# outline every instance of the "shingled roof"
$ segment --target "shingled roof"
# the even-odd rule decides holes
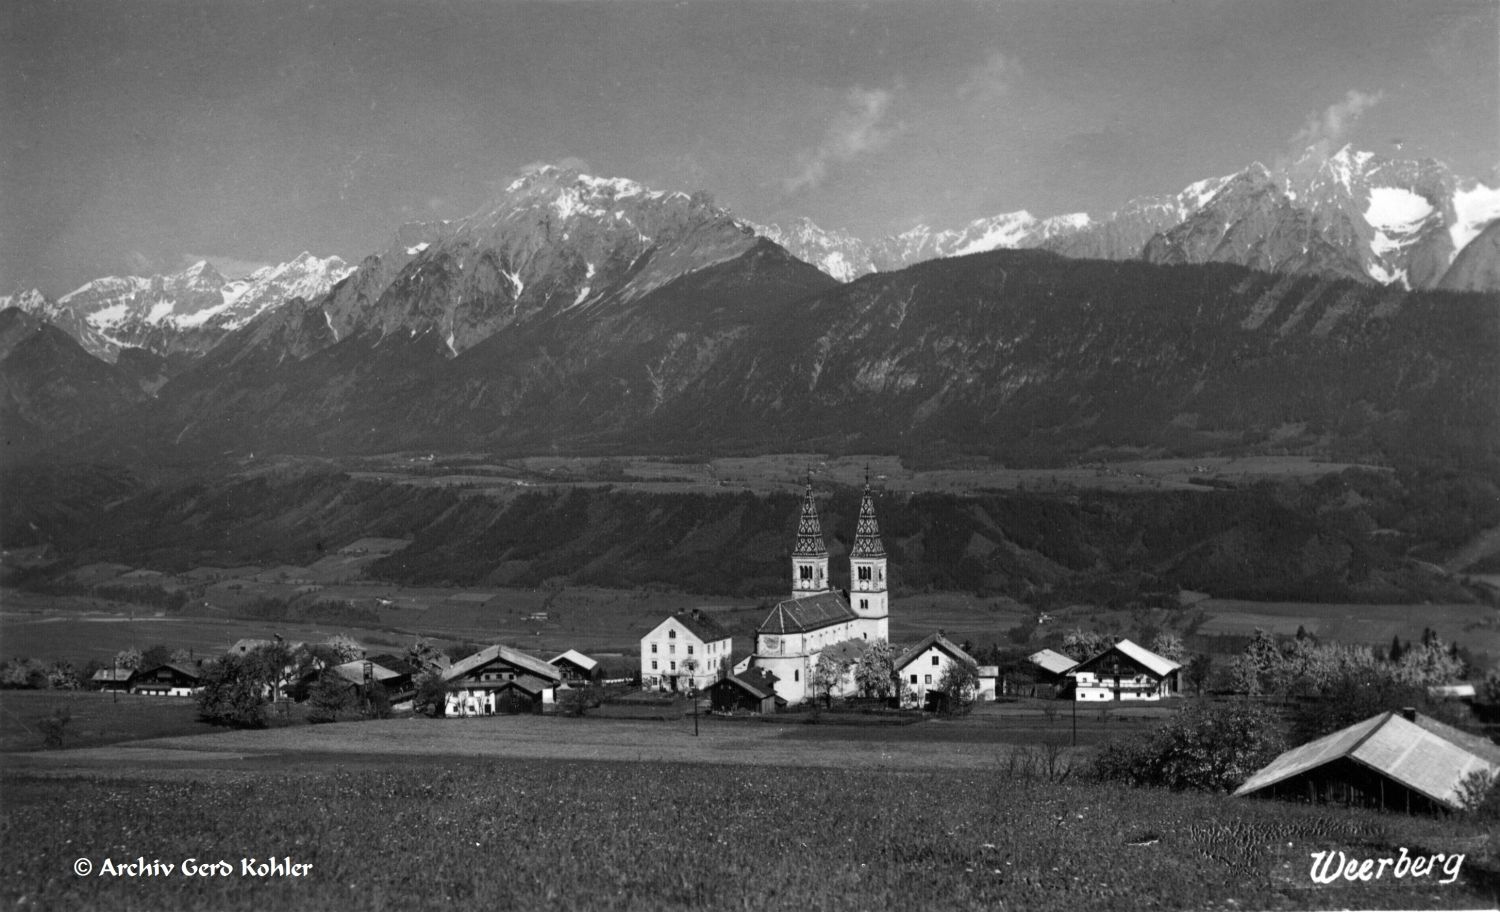
[[[901,654],[895,664],[895,668],[899,671],[913,662],[932,646],[936,646],[955,660],[961,661],[966,660],[977,667],[978,663],[965,651],[946,637],[941,630],[926,637],[921,641]]]
[[[1028,656],[1028,661],[1045,671],[1057,675],[1062,675],[1069,671],[1079,664],[1074,658],[1048,648],[1039,651]]]
[[[842,594],[835,592],[824,593],[786,600],[777,604],[758,628],[757,633],[786,634],[807,632],[858,618]]]
[[[498,660],[503,661],[554,683],[561,680],[562,675],[559,669],[537,658],[499,644],[495,644],[454,663],[443,672],[443,681],[453,681],[472,671]]]
[[[798,533],[793,553],[797,557],[825,557],[829,554],[822,535],[812,487],[810,480],[807,485],[798,527]]]
[[[1500,774],[1500,747],[1414,711],[1409,718],[1390,710],[1283,753],[1234,791],[1234,796],[1246,795],[1345,758],[1448,807],[1459,808],[1458,785],[1477,769]]]
[[[1092,668],[1111,653],[1119,653],[1158,677],[1163,677],[1180,668],[1180,663],[1174,662],[1132,642],[1127,639],[1121,639],[1106,650],[1076,665],[1070,673],[1084,672]]]

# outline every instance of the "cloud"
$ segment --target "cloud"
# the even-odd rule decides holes
[[[819,146],[801,154],[799,173],[783,182],[786,193],[793,193],[818,186],[825,178],[831,165],[850,161],[884,147],[900,130],[899,125],[887,125],[888,115],[895,94],[893,90],[855,88],[847,93],[844,108],[834,116]]]
[[[984,62],[974,67],[956,90],[957,97],[965,101],[994,102],[1009,94],[1015,83],[1023,73],[1018,61],[998,51],[992,51]]]
[[[1342,100],[1326,108],[1321,114],[1315,113],[1309,114],[1305,125],[1289,140],[1294,154],[1299,154],[1306,149],[1313,149],[1325,158],[1342,146],[1348,134],[1364,112],[1382,101],[1384,92],[1367,93],[1351,89]]]
[[[589,164],[581,158],[573,156],[567,156],[555,161],[548,161],[538,160],[527,164],[518,169],[518,175],[529,175],[548,167],[552,167],[564,170],[575,170],[587,174],[590,170]]]

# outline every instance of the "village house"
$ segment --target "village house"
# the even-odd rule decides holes
[[[596,680],[599,676],[601,667],[598,661],[574,649],[570,649],[554,657],[548,661],[562,673],[564,684],[579,685]]]
[[[379,684],[384,688],[392,703],[401,703],[411,699],[414,691],[413,682],[418,670],[403,658],[385,654],[364,659],[358,659],[333,666],[330,671],[355,686],[358,692],[363,693],[363,688],[370,684]]]
[[[197,668],[180,663],[169,662],[152,668],[139,671],[130,679],[130,693],[153,696],[195,696],[202,687],[202,674]]]
[[[1180,665],[1123,638],[1105,651],[1074,666],[1065,675],[1071,682],[1076,702],[1131,701],[1156,701],[1179,692]]]
[[[895,664],[896,673],[901,686],[901,700],[903,707],[937,708],[951,696],[943,690],[943,677],[955,662],[965,662],[977,668],[977,663],[970,655],[939,631],[928,636],[898,657]]]
[[[452,664],[442,674],[448,689],[445,710],[447,716],[493,715],[498,712],[540,712],[555,703],[557,687],[563,675],[556,667],[525,653],[496,644]]]
[[[641,639],[641,679],[643,688],[676,692],[700,691],[728,672],[732,651],[732,635],[716,620],[699,608],[676,613],[664,620]]]
[[[1500,748],[1484,738],[1469,734],[1408,708],[1385,712],[1285,752],[1255,774],[1234,792],[1235,796],[1275,797],[1308,802],[1372,807],[1411,812],[1450,811],[1461,808],[1460,785],[1472,774],[1500,775]]]
[[[1060,652],[1047,648],[1027,656],[1027,660],[1033,667],[1033,675],[1038,685],[1054,687],[1054,693],[1061,694],[1073,685],[1072,679],[1067,676],[1079,663],[1071,657]]]

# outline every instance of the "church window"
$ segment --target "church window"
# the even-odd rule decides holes
[[[871,580],[871,567],[867,566],[860,566],[858,569],[858,579],[866,581]]]
[[[868,599],[860,599],[860,610],[867,610],[869,606]]]
[[[802,580],[812,580],[812,567],[809,565],[801,565],[799,568],[799,575]]]
[[[800,670],[794,670],[794,682],[800,681]]]

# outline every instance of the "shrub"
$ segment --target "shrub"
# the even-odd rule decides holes
[[[1130,739],[1108,742],[1101,747],[1093,768],[1097,778],[1142,786],[1221,791],[1232,790],[1284,749],[1285,740],[1277,717],[1264,707],[1246,700],[1227,704],[1194,703],[1154,732]]]

